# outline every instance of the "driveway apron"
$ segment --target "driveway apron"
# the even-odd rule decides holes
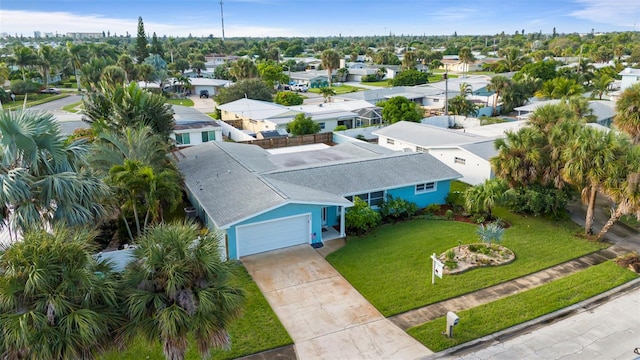
[[[384,317],[359,293],[321,256],[307,244],[241,258],[243,263],[294,341],[298,359],[416,359],[433,353]]]

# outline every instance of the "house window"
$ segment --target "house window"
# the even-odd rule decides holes
[[[439,99],[433,99],[434,104],[435,103],[438,103],[439,101]]]
[[[176,141],[178,145],[186,145],[190,144],[190,134],[188,133],[177,133],[175,134],[176,138]]]
[[[350,201],[353,201],[355,197],[357,197],[364,201],[373,208],[376,208],[381,205],[384,200],[384,191],[375,191],[377,192],[365,193],[352,196],[346,196],[345,198]]]
[[[436,190],[436,183],[434,182],[431,182],[427,183],[417,184],[415,187],[415,192],[416,194],[423,193],[432,192]]]
[[[205,131],[201,133],[202,135],[202,141],[203,143],[211,141],[215,141],[215,131]]]
[[[387,138],[386,143],[392,145],[396,144],[395,143],[394,139]]]
[[[416,148],[416,152],[420,152],[427,153],[430,151],[428,149],[418,146]]]
[[[455,157],[454,159],[454,163],[459,164],[465,165],[466,163],[466,159],[458,157]]]
[[[320,129],[323,130],[325,129],[325,124],[326,123],[322,122],[317,123],[320,125]]]

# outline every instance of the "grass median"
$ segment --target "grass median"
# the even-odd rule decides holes
[[[476,339],[480,338],[542,316],[575,304],[621,285],[638,277],[634,272],[617,265],[611,260],[530,290],[470,309],[457,312],[461,322],[454,328],[454,338],[449,338],[442,334],[446,326],[446,318],[442,317],[428,323],[409,329],[407,332],[431,350],[437,352]]]

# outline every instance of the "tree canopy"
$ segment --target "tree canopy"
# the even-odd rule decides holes
[[[421,108],[414,102],[402,96],[398,96],[378,103],[376,105],[382,107],[382,116],[385,121],[390,124],[401,121],[419,122],[424,116],[424,110]]]
[[[261,79],[247,79],[245,80],[240,80],[233,85],[227,88],[223,88],[214,96],[214,100],[220,105],[244,98],[271,102],[273,99],[273,94],[274,90],[266,84]]]
[[[293,121],[287,124],[287,131],[291,134],[295,136],[305,135],[310,134],[315,134],[321,131],[321,127],[317,122],[313,121],[311,117],[307,117],[304,113],[301,113],[296,115]]]

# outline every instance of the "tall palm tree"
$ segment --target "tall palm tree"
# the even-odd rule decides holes
[[[28,111],[6,111],[0,113],[0,185],[0,224],[6,223],[13,234],[31,228],[50,227],[56,223],[65,223],[71,226],[93,224],[107,214],[105,208],[102,204],[110,193],[108,187],[88,170],[86,159],[88,147],[83,140],[68,142],[61,136],[59,126],[51,114]]]
[[[83,64],[86,60],[87,56],[86,51],[86,47],[81,44],[75,44],[71,42],[67,42],[66,47],[67,45],[67,51],[69,55],[74,68],[74,72],[76,79],[77,84],[77,88],[80,92],[81,88],[80,76],[79,71]]]
[[[402,70],[405,70],[414,69],[417,64],[417,56],[415,52],[411,51],[408,51],[403,54],[402,65]]]
[[[126,54],[122,54],[118,59],[117,64],[119,66],[125,71],[126,75],[126,80],[127,82],[132,81],[136,78],[135,75],[135,63],[133,59],[130,55]]]
[[[585,222],[585,234],[593,234],[593,222],[595,206],[598,190],[611,174],[615,171],[614,167],[618,156],[622,155],[619,150],[619,138],[614,132],[597,130],[590,127],[583,127],[573,139],[565,148],[563,156],[565,163],[562,173],[563,177],[570,183],[578,187],[581,192],[581,199],[587,206]]]
[[[42,45],[39,49],[37,53],[37,58],[36,63],[40,68],[44,87],[48,89],[49,80],[51,69],[57,66],[57,55],[54,48],[48,45]]]
[[[516,132],[507,132],[505,138],[500,138],[495,141],[495,146],[498,151],[498,155],[490,160],[493,169],[497,177],[505,180],[508,184],[510,188],[515,188],[525,186],[536,183],[540,177],[539,165],[543,156],[542,151],[542,144],[544,144],[544,136],[539,130],[533,127],[525,127]]]
[[[11,245],[0,257],[0,334],[0,357],[8,359],[42,359],[49,360],[72,359],[93,359],[113,345],[124,318],[120,310],[119,290],[110,265],[93,257],[95,250],[90,244],[94,241],[95,234],[81,229],[74,229],[56,226],[50,232],[43,230],[26,232],[22,241]]]
[[[463,64],[463,78],[466,78],[466,74],[468,70],[468,65],[474,61],[476,60],[472,53],[470,48],[468,47],[464,47],[459,50],[459,51],[458,55],[459,59]]]
[[[487,87],[488,90],[495,92],[495,99],[493,103],[493,110],[492,112],[493,116],[497,116],[496,110],[498,101],[502,92],[510,86],[510,80],[504,76],[500,75],[495,75],[497,76],[492,77]]]
[[[626,89],[625,89],[616,103],[616,114],[613,122],[615,127],[630,135],[634,144],[640,144],[640,83],[637,83]]]
[[[612,209],[610,217],[596,237],[599,241],[623,215],[634,214],[640,218],[640,170],[637,165],[640,164],[640,147],[632,145],[622,139],[621,146],[624,150],[622,155],[617,160],[614,172],[610,174],[606,181],[602,186],[603,191],[616,203],[615,209]]]
[[[322,52],[321,57],[321,63],[323,68],[327,70],[328,83],[329,89],[332,85],[332,78],[333,70],[339,68],[340,64],[340,55],[336,51],[331,49],[327,49]]]
[[[593,91],[591,96],[598,96],[598,100],[602,100],[603,95],[609,94],[610,85],[615,80],[606,74],[602,74],[602,75],[595,77],[592,83]]]
[[[28,47],[20,46],[16,48],[15,47],[13,57],[13,61],[21,70],[23,81],[26,81],[25,68],[31,66],[35,65],[37,61],[37,57],[33,50]]]
[[[129,320],[128,334],[141,334],[149,341],[162,341],[165,358],[172,360],[183,360],[190,336],[196,341],[201,357],[206,358],[211,350],[218,347],[227,348],[231,345],[227,330],[233,320],[239,316],[244,302],[244,292],[230,282],[235,265],[231,262],[221,260],[220,237],[217,233],[209,233],[203,236],[194,224],[161,224],[148,230],[137,241],[137,246],[134,250],[134,259],[123,275],[127,300],[125,306]]]

